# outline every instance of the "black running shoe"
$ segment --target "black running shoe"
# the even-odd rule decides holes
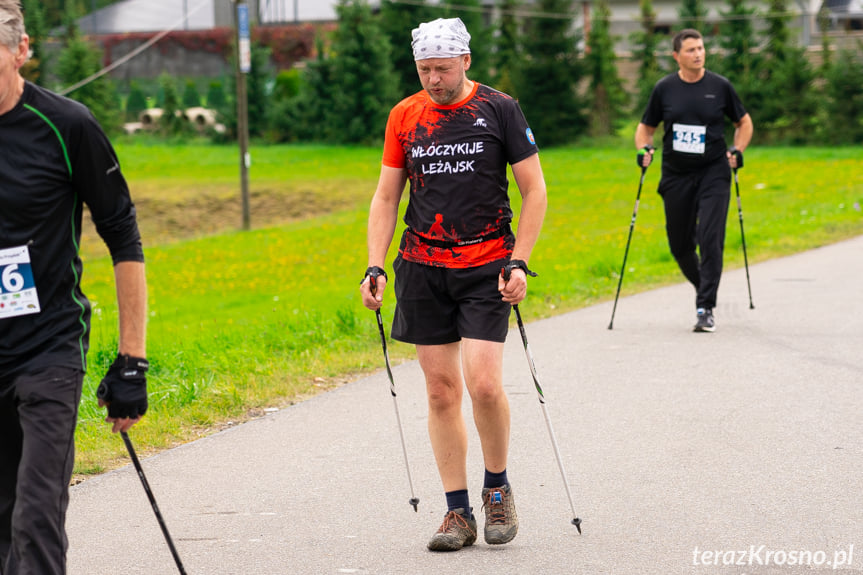
[[[694,328],[694,332],[715,332],[715,320],[711,308],[699,308],[697,311],[697,322]]]
[[[455,551],[471,545],[476,541],[477,531],[477,522],[470,512],[465,513],[464,509],[460,508],[455,510],[448,511],[441,526],[427,545],[429,550],[436,551]]]

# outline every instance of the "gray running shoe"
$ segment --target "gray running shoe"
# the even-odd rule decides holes
[[[711,308],[698,308],[697,313],[697,322],[694,328],[694,332],[715,332],[715,320]]]
[[[434,551],[455,551],[471,545],[476,541],[477,525],[475,518],[469,512],[465,513],[463,507],[455,510],[448,511],[441,526],[429,542],[428,549]]]
[[[518,520],[511,485],[506,485],[498,488],[483,488],[482,493],[483,507],[486,512],[486,518],[484,536],[487,544],[501,544],[508,543],[516,536],[518,529]]]

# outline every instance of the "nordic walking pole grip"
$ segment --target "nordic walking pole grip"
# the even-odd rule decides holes
[[[401,443],[411,495],[408,503],[413,506],[415,512],[418,512],[418,507],[419,499],[415,496],[402,426],[398,406],[393,375],[391,369],[387,348],[386,339],[380,307],[375,310],[386,368],[390,384],[390,392],[392,397]],[[386,279],[386,273],[380,268],[371,267],[367,269],[366,273],[370,283],[369,287],[372,295],[376,295],[377,287],[377,277],[382,274]]]
[[[571,523],[576,526],[579,534],[581,534],[581,520],[576,513],[566,473],[546,405],[543,391],[540,385],[532,353],[530,349],[518,304],[512,305],[516,315],[518,327],[533,380],[549,434],[559,470],[561,474],[573,517]],[[508,281],[512,270],[516,267],[524,270],[528,275],[537,276],[527,268],[526,264],[519,260],[514,260],[500,270],[504,281]]]
[[[138,458],[127,432],[122,431],[121,435],[134,466],[146,493],[174,560],[181,575],[186,575],[186,572],[171,537],[166,524],[162,516]]]

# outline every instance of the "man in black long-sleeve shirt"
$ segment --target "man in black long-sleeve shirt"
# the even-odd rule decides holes
[[[119,309],[119,348],[117,358],[99,388],[99,404],[108,406],[108,418],[114,432],[128,430],[147,411],[145,343],[146,289],[143,254],[134,208],[114,151],[93,115],[82,105],[26,82],[18,71],[28,58],[29,45],[18,0],[0,0],[0,439],[0,574],[5,575],[31,574],[48,575],[65,573],[66,538],[64,525],[74,456],[74,432],[86,364],[91,307],[80,287],[82,264],[78,254],[83,206],[86,202],[98,230],[113,257]]]

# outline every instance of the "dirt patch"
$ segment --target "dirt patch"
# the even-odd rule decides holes
[[[145,246],[150,247],[239,230],[243,224],[242,200],[239,193],[229,194],[217,192],[203,192],[192,197],[186,195],[171,198],[142,195],[135,198],[139,226]],[[290,192],[268,189],[250,191],[249,198],[251,228],[255,229],[278,225],[356,207],[362,202],[368,202],[367,198],[359,198],[356,194],[340,193],[334,190],[296,189]],[[89,214],[85,213],[82,229],[81,254],[86,257],[97,257],[107,255],[107,250],[98,235]]]

